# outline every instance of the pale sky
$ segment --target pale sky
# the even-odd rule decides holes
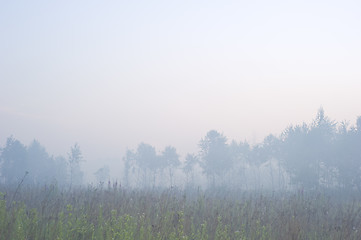
[[[0,144],[4,145],[6,138],[11,135],[28,145],[34,138],[40,141],[52,155],[66,154],[75,142],[79,144],[86,160],[95,169],[102,167],[106,160],[113,159],[112,164],[123,156],[126,149],[134,149],[141,142],[149,143],[160,151],[167,145],[174,145],[183,158],[187,152],[196,152],[198,142],[211,129],[218,130],[230,139],[247,140],[252,143],[261,142],[265,136],[271,133],[277,135],[289,125],[312,121],[319,107],[323,105],[326,115],[337,121],[349,120],[352,125],[361,112],[361,1],[99,1],[8,1],[2,0],[0,6]]]

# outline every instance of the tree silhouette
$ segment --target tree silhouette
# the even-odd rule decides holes
[[[136,166],[136,154],[132,151],[128,149],[127,149],[125,157],[123,158],[124,164],[124,185],[128,187],[131,186],[130,179],[130,174],[132,169],[134,170]]]
[[[138,167],[138,179],[140,171],[142,174],[142,186],[149,186],[149,181],[147,180],[149,173],[147,172],[151,171],[153,175],[153,186],[155,183],[156,175],[156,171],[158,167],[157,162],[157,155],[154,147],[148,144],[142,143],[138,145],[137,151],[135,155],[135,161]]]
[[[361,116],[359,116],[356,121],[356,130],[357,132],[361,132]]]
[[[66,159],[62,156],[57,156],[56,158],[52,157],[53,159],[54,164],[54,168],[52,172],[53,176],[57,181],[57,183],[61,184],[63,185],[67,183],[67,176],[68,174],[67,163]]]
[[[230,155],[232,160],[232,167],[228,175],[228,181],[230,186],[238,188],[242,186],[243,185],[247,187],[247,179],[245,175],[247,166],[250,162],[251,157],[252,153],[250,145],[246,142],[241,142],[237,143],[237,142],[233,140],[229,146]]]
[[[200,142],[199,145],[201,149],[201,166],[208,179],[211,184],[211,186],[215,186],[215,177],[217,176],[223,178],[224,174],[231,168],[232,164],[232,160],[227,143],[227,139],[221,134],[214,130],[210,130],[207,134]]]
[[[198,162],[198,158],[196,155],[192,154],[187,154],[185,160],[184,166],[182,170],[186,175],[186,185],[193,184],[194,184],[194,168]],[[191,181],[189,181],[189,178],[191,178]]]
[[[314,165],[316,164],[311,157],[311,153],[309,150],[308,133],[309,129],[307,125],[303,123],[302,127],[301,125],[291,126],[284,131],[283,136],[282,156],[281,161],[285,166],[289,173],[291,178],[291,183],[297,185],[301,185],[307,188],[311,188],[317,185],[318,181],[317,167]]]
[[[62,169],[55,168],[55,163],[53,158],[51,158],[45,149],[37,140],[33,140],[33,141],[27,149],[27,157],[29,165],[29,176],[32,181],[36,184],[49,182],[55,179],[55,172]]]
[[[25,146],[19,141],[15,139],[11,136],[12,137],[7,138],[6,145],[2,150],[0,158],[1,166],[1,175],[5,183],[12,183],[16,182],[21,179],[28,170],[27,151]]]
[[[68,160],[70,168],[70,186],[77,185],[81,185],[83,181],[83,172],[81,171],[80,164],[83,159],[81,151],[79,146],[76,142],[73,147],[72,145],[70,152],[68,154]]]
[[[333,160],[332,162],[337,169],[339,176],[338,175],[340,186],[350,189],[357,189],[361,192],[361,127],[361,118],[358,116],[356,123],[357,128],[353,127],[349,130],[345,127],[340,129],[337,136],[336,143],[332,150]]]
[[[180,165],[179,156],[176,152],[176,150],[175,148],[171,146],[167,146],[162,153],[163,163],[167,166],[169,175],[170,185],[171,186],[172,186],[174,185],[173,181],[174,173],[174,169]]]
[[[307,188],[316,188],[320,187],[320,184],[325,185],[331,184],[332,178],[330,175],[332,171],[332,166],[331,162],[332,156],[332,151],[336,134],[336,123],[325,116],[322,106],[318,111],[315,120],[308,126],[307,124],[292,126],[286,129],[283,135],[282,155],[281,159],[290,174],[292,183],[300,185]]]

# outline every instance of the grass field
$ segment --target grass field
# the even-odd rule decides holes
[[[4,186],[0,186],[0,239],[8,240],[41,239],[82,239],[86,240],[95,239],[168,239],[279,239],[361,239],[361,199],[359,195],[348,193],[326,191],[322,192],[292,192],[242,191],[218,189],[204,191],[196,189],[179,190],[175,188],[165,189],[126,190],[114,184],[106,187],[91,187],[68,190],[61,189],[54,185],[38,187],[23,186],[19,189]]]

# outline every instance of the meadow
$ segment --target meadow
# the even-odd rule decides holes
[[[193,188],[183,190],[175,188],[163,189],[125,189],[115,183],[102,186],[91,186],[79,188],[63,189],[56,185],[34,186],[25,185],[20,187],[14,186],[0,186],[0,240],[70,239],[85,240],[95,239],[99,240],[122,239],[163,239],[167,240],[176,239],[188,240],[195,239],[278,239],[361,239],[361,198],[357,193],[326,190],[310,191],[250,191],[223,189],[204,190]]]

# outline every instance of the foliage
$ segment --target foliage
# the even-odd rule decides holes
[[[215,186],[215,177],[217,176],[222,178],[227,171],[231,168],[232,164],[232,157],[231,157],[226,137],[214,130],[208,132],[204,139],[201,140],[199,144],[201,151],[201,165],[206,175],[211,181],[211,186]]]
[[[196,155],[192,154],[187,154],[187,157],[186,155],[184,166],[182,170],[186,175],[186,185],[189,185],[189,178],[191,178],[191,185],[195,185],[194,180],[194,169],[199,160],[198,159]]]
[[[176,152],[176,150],[175,148],[171,146],[167,146],[163,152],[162,153],[162,158],[165,165],[168,169],[169,170],[169,174],[170,186],[174,186],[173,181],[174,174],[173,169],[174,169],[180,165],[179,156]]]
[[[279,190],[303,188],[308,189],[346,189],[361,192],[361,117],[358,117],[354,126],[344,122],[338,124],[325,115],[324,108],[320,108],[311,124],[304,123],[287,127],[280,136],[270,135],[264,138],[262,142],[251,146],[245,141],[229,143],[224,135],[214,130],[208,132],[205,137],[200,140],[198,153],[188,154],[182,160],[174,147],[166,146],[163,151],[158,152],[154,146],[144,143],[139,144],[136,150],[127,150],[124,159],[123,176],[111,176],[123,180],[123,186],[139,188],[148,187],[168,187],[172,186],[203,187],[208,183],[208,187],[213,187],[225,186],[240,189],[268,189]],[[4,147],[0,148],[0,179],[2,183],[11,184],[17,184],[25,172],[29,172],[25,183],[40,184],[56,181],[59,185],[67,183],[74,187],[83,184],[83,172],[80,165],[83,160],[79,145],[72,146],[67,158],[50,156],[39,142],[35,140],[27,147],[13,137],[9,137]],[[100,168],[95,174],[98,182],[103,182],[109,179],[109,168]]]
[[[0,155],[1,171],[1,176],[4,183],[11,184],[15,184],[19,182],[25,172],[29,173],[26,180],[27,183],[42,184],[56,180],[59,184],[64,184],[66,181],[67,168],[65,160],[60,156],[55,158],[49,155],[41,144],[35,140],[27,147],[17,140],[12,137],[9,137],[4,148],[2,150]]]
[[[136,178],[137,186],[148,187],[150,186],[149,183],[152,183],[153,187],[156,186],[158,177],[162,180],[164,179],[164,170],[168,169],[169,183],[171,187],[173,184],[174,170],[180,165],[179,156],[177,153],[175,148],[171,146],[167,146],[161,154],[157,154],[155,147],[145,143],[138,144],[137,151],[127,150],[126,155],[124,159],[125,165],[124,171],[126,186],[131,186],[130,180],[132,176],[131,171],[136,174]],[[162,181],[157,184],[165,186],[164,182],[166,181]],[[134,179],[134,173],[132,178]]]

